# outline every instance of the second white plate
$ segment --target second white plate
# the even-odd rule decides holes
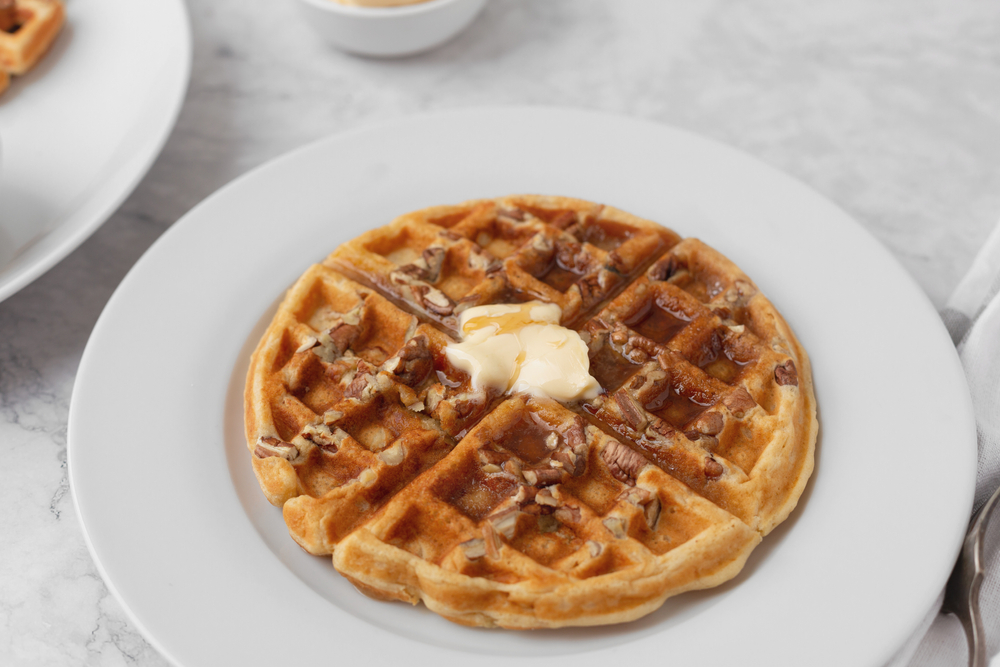
[[[943,586],[968,519],[975,472],[975,433],[969,397],[955,351],[929,301],[889,254],[845,214],[803,186],[738,152],[683,132],[640,121],[568,110],[503,109],[452,112],[399,122],[324,140],[255,170],[212,196],[168,230],[126,277],[99,320],[80,366],[69,420],[69,467],[72,486],[91,551],[109,585],[156,647],[179,665],[288,664],[320,659],[425,665],[471,660],[491,666],[517,655],[524,665],[603,665],[619,661],[711,665],[881,665],[902,644]],[[279,511],[264,501],[250,467],[242,427],[242,389],[248,358],[283,292],[303,270],[340,243],[403,212],[430,205],[519,192],[562,194],[608,203],[702,239],[735,260],[772,299],[799,335],[813,362],[821,424],[816,471],[797,511],[756,549],[740,577],[714,590],[679,596],[645,619],[619,627],[527,633],[473,630],[448,623],[421,607],[375,602],[357,594],[324,559],[307,556],[288,537]]]
[[[185,94],[190,69],[191,41],[184,0],[147,0],[123,3],[117,0],[71,0],[66,2],[67,22],[48,53],[27,75],[13,79],[9,89],[0,96],[0,301],[18,291],[62,259],[94,232],[113,212],[138,183],[160,151],[173,126]]]

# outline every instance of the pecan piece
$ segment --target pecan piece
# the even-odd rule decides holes
[[[452,314],[454,310],[455,304],[448,296],[441,291],[426,284],[416,284],[411,286],[413,294],[419,305],[431,312],[441,316],[447,316]]]
[[[540,487],[546,487],[558,483],[562,477],[562,472],[554,468],[540,468],[538,469],[526,469],[522,471],[524,478],[531,486]]]
[[[571,211],[564,211],[553,217],[549,224],[559,229],[565,229],[576,222],[577,218],[575,213]]]
[[[740,386],[726,396],[722,402],[736,418],[741,419],[745,413],[757,405],[749,393],[744,387]]]
[[[639,473],[647,463],[641,455],[616,440],[612,440],[601,453],[601,457],[604,461],[613,477],[622,482],[633,486]]]
[[[724,467],[712,457],[710,456],[705,458],[704,470],[706,477],[713,480],[719,478],[724,472]]]
[[[497,214],[499,218],[501,216],[513,219],[513,220],[522,221],[526,220],[526,215],[524,211],[519,209],[515,209],[497,208]]]
[[[487,548],[486,543],[483,538],[474,538],[458,545],[461,547],[466,558],[470,560],[477,560],[486,555]]]
[[[365,391],[370,388],[374,389],[375,384],[374,379],[374,367],[363,360],[359,360],[358,367],[354,377],[344,392],[345,398],[353,398],[364,401],[365,395],[372,392]]]
[[[433,246],[425,249],[422,254],[421,258],[427,267],[425,281],[432,283],[436,283],[439,278],[446,254],[445,248],[438,246]]]
[[[649,276],[652,280],[659,281],[667,281],[677,273],[680,268],[679,263],[675,257],[671,255],[662,259],[655,264],[651,268],[649,272]]]
[[[360,326],[341,322],[328,330],[327,334],[330,338],[331,342],[339,355],[343,355],[359,337],[361,332]]]
[[[631,396],[623,391],[620,390],[614,394],[614,399],[620,409],[623,416],[630,427],[637,431],[643,430],[647,423],[647,419],[644,411]]]
[[[793,361],[790,359],[783,364],[775,368],[774,374],[777,384],[782,386],[787,385],[797,386],[798,382],[797,371]]]
[[[285,442],[274,436],[261,436],[258,440],[253,454],[259,458],[280,457],[289,460],[296,458],[299,454],[298,448],[291,443]]]
[[[488,521],[496,532],[502,535],[508,540],[513,539],[516,529],[519,510],[515,508],[510,508],[489,516]]]
[[[427,335],[421,334],[410,339],[400,350],[397,354],[398,362],[396,362],[391,372],[402,383],[411,387],[416,386],[426,378],[433,368],[433,358],[428,345]]]
[[[697,417],[691,425],[693,430],[705,435],[714,436],[719,434],[724,429],[724,418],[720,413],[713,411],[706,411]]]

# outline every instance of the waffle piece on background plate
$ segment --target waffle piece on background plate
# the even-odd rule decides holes
[[[735,265],[704,244],[607,206],[561,197],[517,196],[423,209],[347,242],[305,273],[287,295],[251,359],[246,391],[246,429],[252,464],[266,497],[282,511],[292,537],[311,554],[332,554],[335,568],[364,592],[379,598],[420,602],[454,622],[487,627],[534,628],[625,622],[647,614],[673,594],[716,585],[737,575],[753,547],[793,509],[812,471],[817,425],[809,359],[776,309]],[[563,325],[577,329],[588,346],[592,373],[605,389],[598,397],[566,404],[480,385],[450,362],[445,349],[459,338],[459,315],[472,306],[537,300],[560,305]]]
[[[31,69],[47,51],[62,27],[65,16],[63,4],[58,0],[0,0],[0,70],[9,75],[22,75]],[[0,91],[4,86],[0,82]]]

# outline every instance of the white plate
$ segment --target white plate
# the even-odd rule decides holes
[[[161,237],[124,280],[94,329],[79,370],[69,418],[69,468],[73,491],[93,555],[109,585],[156,648],[179,665],[288,664],[320,660],[428,665],[461,660],[491,665],[519,655],[524,665],[609,665],[623,659],[673,664],[880,665],[900,646],[943,586],[969,515],[975,472],[975,440],[971,406],[958,358],[930,302],[890,255],[844,213],[798,183],[729,148],[677,130],[635,120],[568,110],[500,109],[459,111],[407,120],[323,140],[259,168],[206,199]],[[278,510],[268,505],[257,487],[243,439],[242,392],[248,357],[284,290],[308,267],[340,243],[409,209],[516,192],[558,193],[610,203],[711,243],[739,264],[785,313],[813,359],[821,423],[816,472],[796,512],[755,551],[737,580],[714,590],[680,596],[646,619],[619,627],[526,633],[476,630],[452,625],[421,607],[375,602],[360,595],[333,571],[328,559],[309,556],[289,539]]]
[[[9,89],[0,96],[0,302],[26,285],[75,249],[111,215],[144,175],[160,151],[176,119],[187,85],[190,66],[191,42],[184,0],[66,0],[67,21],[48,54],[26,76],[14,78]]]

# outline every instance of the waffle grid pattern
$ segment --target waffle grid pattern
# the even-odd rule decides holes
[[[511,197],[421,210],[346,243],[303,275],[286,297],[252,359],[246,391],[247,436],[255,471],[270,502],[281,507],[292,537],[312,554],[333,554],[334,566],[361,590],[377,598],[421,602],[450,620],[469,625],[528,628],[622,622],[647,614],[677,592],[716,585],[738,573],[754,545],[792,510],[811,471],[816,426],[808,360],[780,316],[745,275],[706,245],[615,209],[567,198]],[[443,350],[454,338],[458,314],[472,305],[533,300],[553,301],[563,308],[563,324],[578,329],[590,346],[592,371],[607,392],[585,405],[565,406],[554,401],[473,389],[467,375],[450,366]]]

